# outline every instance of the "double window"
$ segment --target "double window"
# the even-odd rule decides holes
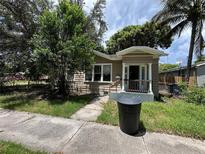
[[[112,65],[110,64],[97,64],[93,65],[93,66],[92,70],[86,72],[85,79],[87,81],[93,81],[104,82],[108,82],[112,81]]]

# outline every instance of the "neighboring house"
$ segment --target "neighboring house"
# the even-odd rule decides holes
[[[123,92],[133,94],[138,94],[144,97],[149,97],[148,101],[149,100],[153,100],[155,95],[157,99],[159,95],[158,85],[159,63],[159,57],[168,55],[162,51],[157,50],[149,47],[141,46],[134,46],[120,51],[113,55],[110,55],[96,51],[94,51],[95,57],[95,64],[93,64],[92,70],[86,72],[86,74],[80,73],[75,75],[74,80],[82,83],[80,84],[88,87],[83,89],[90,90],[95,93]],[[78,90],[80,85],[78,84]]]
[[[187,67],[182,67],[178,68],[172,69],[162,72],[160,72],[159,78],[161,83],[177,83],[184,82],[186,81]],[[203,62],[196,64],[192,65],[191,72],[190,80],[189,84],[192,85],[196,85],[200,87],[204,86],[205,84],[205,62]]]
[[[195,65],[197,66],[197,85],[200,86],[205,86],[205,62]]]

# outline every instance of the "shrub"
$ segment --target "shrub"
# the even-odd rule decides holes
[[[187,93],[186,95],[186,99],[188,103],[192,103],[203,104],[205,105],[205,88],[199,87],[192,87],[190,88],[189,88]]]
[[[182,95],[186,95],[188,89],[187,84],[186,82],[180,82],[178,85],[180,92]]]

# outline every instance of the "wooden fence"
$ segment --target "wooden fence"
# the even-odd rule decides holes
[[[170,75],[164,74],[160,74],[159,79],[159,84],[178,84],[182,82],[186,82],[186,78],[185,77]],[[196,76],[191,76],[189,80],[189,85],[196,85],[197,81],[197,80]]]

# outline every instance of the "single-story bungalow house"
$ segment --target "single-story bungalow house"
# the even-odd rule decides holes
[[[165,83],[177,83],[184,82],[186,81],[187,67],[178,67],[180,68],[171,69],[166,71],[160,72],[160,82]],[[200,87],[205,86],[205,62],[200,62],[202,63],[199,63],[192,65],[191,71],[190,82],[189,84],[191,85],[195,85]]]
[[[95,58],[95,64],[93,64],[92,70],[88,71],[84,74],[85,73],[79,73],[74,75],[74,81],[81,82],[81,85],[88,87],[83,89],[90,90],[95,93],[100,93],[119,92],[128,94],[137,94],[143,97],[149,97],[148,100],[153,101],[154,97],[158,99],[159,93],[158,87],[159,75],[159,57],[168,55],[162,51],[152,48],[144,46],[134,46],[129,48],[128,48],[118,52],[116,54],[110,55],[100,52],[94,50]],[[79,83],[78,88],[79,90]]]

